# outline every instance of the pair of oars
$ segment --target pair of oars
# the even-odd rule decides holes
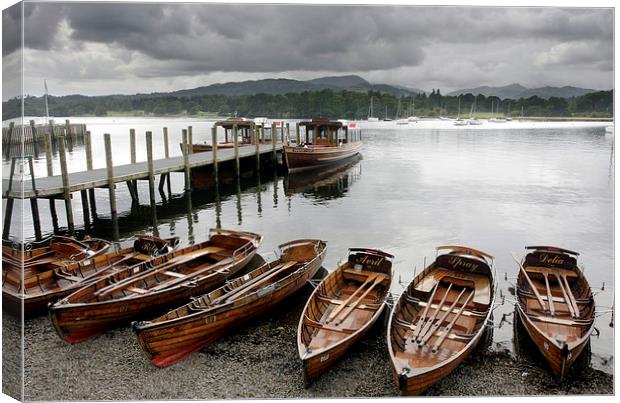
[[[367,277],[365,282],[358,288],[340,305],[328,316],[326,323],[329,323],[337,319],[339,320],[334,323],[337,325],[341,324],[357,307],[370,292],[374,287],[378,285],[383,281],[383,277],[376,274],[372,274]],[[367,288],[361,296],[357,297],[357,295],[363,288]],[[340,313],[346,308],[347,308],[341,316]],[[353,302],[354,298],[358,298]]]
[[[513,252],[512,257],[519,266],[521,272],[524,276],[530,287],[534,293],[542,309],[549,312],[553,317],[555,313],[555,308],[548,280],[548,273],[540,273],[544,276],[547,289],[547,300],[549,303],[549,308],[548,310],[537,288],[527,273],[525,269]],[[558,282],[566,304],[572,316],[576,318],[579,317],[579,309],[573,295],[565,275],[554,271],[553,274],[556,278]]]

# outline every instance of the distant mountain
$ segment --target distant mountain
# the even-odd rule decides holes
[[[544,87],[536,88],[527,90],[522,93],[520,97],[527,98],[535,95],[541,98],[547,99],[551,97],[567,98],[580,96],[597,91],[593,89],[587,89],[569,86],[557,87],[546,86]]]
[[[358,75],[346,75],[344,76],[336,76],[322,77],[305,81],[289,79],[267,79],[238,82],[231,82],[175,91],[175,92],[151,94],[157,96],[174,96],[187,97],[205,95],[222,95],[231,96],[252,95],[261,93],[272,94],[300,93],[306,91],[319,91],[325,89],[359,91],[366,92],[370,90],[382,92],[395,96],[410,96],[426,92],[418,89],[384,84],[372,84]]]
[[[481,94],[487,97],[492,96],[496,96],[502,99],[512,99],[527,98],[535,96],[545,99],[552,97],[567,98],[583,95],[594,92],[598,90],[580,88],[571,86],[557,87],[548,86],[529,89],[516,83],[505,86],[498,87],[488,86],[482,86],[468,89],[464,89],[451,92],[446,95],[456,96],[460,94],[465,94],[470,93],[476,95]]]
[[[371,84],[363,78],[356,75],[348,75],[344,76],[335,76],[323,77],[305,81],[310,83],[332,87],[341,87],[345,88],[371,86]]]
[[[521,93],[529,89],[519,84],[514,83],[506,86],[499,87],[487,86],[481,86],[473,88],[467,89],[458,90],[447,94],[447,95],[456,96],[469,93],[476,95],[480,94],[486,97],[492,96],[496,96],[502,99],[507,98],[515,99],[519,98]]]

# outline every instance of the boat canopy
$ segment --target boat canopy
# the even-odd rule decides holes
[[[225,120],[219,121],[215,123],[215,126],[220,126],[226,129],[232,129],[235,125],[239,128],[253,128],[255,124],[255,122],[251,120],[247,120],[238,118],[231,118]]]
[[[339,121],[331,121],[328,119],[324,119],[320,118],[318,119],[313,119],[310,121],[303,121],[299,123],[300,126],[304,126],[308,129],[312,129],[319,128],[317,129],[325,128],[338,129],[343,127],[343,123]]]

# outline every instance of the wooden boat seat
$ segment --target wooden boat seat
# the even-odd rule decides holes
[[[560,268],[553,268],[532,266],[525,267],[526,272],[531,273],[536,273],[552,275],[556,274],[561,276],[562,275],[568,278],[578,277],[578,274],[571,270]]]
[[[371,276],[375,276],[381,279],[381,283],[390,282],[390,276],[386,274],[378,272],[350,269],[344,269],[342,272],[346,277],[362,283]]]
[[[486,316],[486,312],[474,310],[464,310],[461,315],[465,316],[484,317]],[[415,303],[424,308],[428,305],[428,302],[406,295],[405,297],[407,301]],[[436,310],[439,304],[431,304],[430,309]],[[446,306],[442,306],[441,311],[444,312],[450,309]],[[459,308],[454,308],[451,313],[456,314]]]
[[[464,273],[465,276],[461,279],[472,281],[475,285],[475,293],[473,299],[474,304],[489,305],[491,301],[491,285],[488,277],[481,274],[473,273]],[[441,281],[446,276],[448,281],[451,278],[459,278],[454,271],[441,268],[437,268],[430,273],[419,282],[415,287],[416,290],[427,293],[430,293],[437,281]]]
[[[133,287],[128,287],[127,290],[133,293],[140,294],[144,294],[148,292],[149,291],[141,288]]]
[[[187,275],[171,271],[164,271],[160,273],[162,274],[170,277],[181,278],[185,278],[186,276]]]
[[[593,319],[584,320],[574,319],[565,319],[547,316],[529,315],[530,319],[541,322],[561,325],[572,326],[589,326],[593,323]]]
[[[536,298],[535,294],[531,292],[523,290],[524,289],[518,289],[518,293],[527,297],[532,298]],[[556,303],[566,303],[566,302],[563,297],[553,296],[552,301]],[[589,299],[578,299],[580,298],[576,299],[576,303],[579,304],[586,305],[590,303],[592,301]],[[548,297],[545,295],[541,295],[541,299],[544,301],[548,301]],[[539,292],[544,291],[543,289],[539,289]]]
[[[345,302],[344,301],[339,299],[333,299],[323,295],[319,294],[317,294],[317,298],[322,301],[335,305],[341,305]],[[364,310],[375,311],[382,305],[380,304],[361,304],[356,307],[356,309]]]
[[[313,320],[306,316],[305,317],[304,324],[310,327],[317,328],[315,329],[330,331],[340,333],[351,334],[358,330],[356,329],[342,328],[335,326],[330,325],[317,322]]]

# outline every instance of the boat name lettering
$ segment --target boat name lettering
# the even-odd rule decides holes
[[[541,262],[553,265],[563,265],[565,261],[565,260],[560,257],[556,256],[550,256],[547,254],[544,254],[540,255],[540,260]]]
[[[357,258],[356,261],[357,263],[374,267],[378,267],[383,263],[384,259],[383,257],[372,257],[368,255],[364,255],[362,256]]]
[[[449,264],[450,264],[456,269],[460,268],[472,271],[478,269],[478,264],[471,262],[464,261],[464,260],[458,257],[454,256],[449,259]]]

